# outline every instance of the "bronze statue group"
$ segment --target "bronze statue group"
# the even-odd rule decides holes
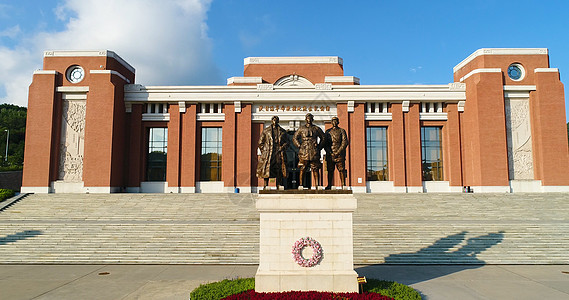
[[[331,119],[332,127],[325,132],[319,127],[313,124],[314,118],[312,114],[308,113],[305,118],[306,123],[297,130],[292,139],[293,144],[299,149],[298,154],[300,174],[300,184],[299,189],[304,189],[303,185],[306,173],[309,169],[312,174],[312,187],[317,189],[320,182],[320,170],[322,166],[320,153],[323,148],[326,153],[325,157],[328,176],[328,186],[324,189],[331,189],[334,178],[334,169],[338,169],[342,188],[346,186],[346,175],[345,163],[346,149],[349,144],[346,131],[339,127],[339,120],[336,116]],[[287,178],[286,156],[285,152],[290,143],[287,133],[279,124],[279,116],[273,116],[271,126],[266,127],[261,134],[258,144],[261,154],[257,167],[257,177],[264,179],[264,189],[267,189],[269,178],[276,178],[276,189],[283,189],[283,179]]]

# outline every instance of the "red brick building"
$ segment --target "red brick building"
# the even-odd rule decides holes
[[[263,182],[254,175],[258,157],[257,142],[262,129],[269,124],[273,115],[280,116],[280,125],[292,135],[304,122],[305,113],[312,113],[318,126],[327,129],[333,116],[339,116],[341,128],[346,129],[350,142],[347,153],[348,185],[356,192],[462,192],[467,185],[475,192],[531,192],[569,191],[569,155],[566,131],[564,92],[558,70],[550,67],[547,49],[479,49],[454,67],[454,82],[444,85],[360,85],[358,77],[344,76],[342,59],[338,57],[249,57],[244,60],[244,76],[228,78],[226,86],[146,86],[135,84],[135,69],[112,51],[45,51],[43,70],[35,71],[29,93],[23,184],[22,192],[79,192],[83,193],[138,192],[190,193],[199,192],[256,192]],[[287,153],[290,176],[285,185],[292,189],[299,185],[295,151],[291,147]]]

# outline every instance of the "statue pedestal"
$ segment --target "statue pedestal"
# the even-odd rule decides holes
[[[260,255],[259,266],[255,278],[255,291],[260,292],[307,291],[358,292],[357,275],[353,268],[353,241],[352,214],[357,207],[357,202],[350,191],[261,191],[256,206],[260,214]],[[304,237],[310,237],[321,245],[322,251],[322,257],[319,263],[311,267],[304,267],[298,264],[292,254],[295,243]],[[302,252],[303,257],[308,260],[314,255],[311,247],[306,246]]]

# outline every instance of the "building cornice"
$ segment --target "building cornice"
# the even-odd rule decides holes
[[[193,102],[213,102],[232,103],[237,100],[250,103],[279,101],[294,102],[327,102],[334,103],[352,101],[362,102],[373,101],[399,102],[404,101],[436,101],[457,102],[466,99],[465,90],[462,86],[457,87],[456,82],[445,85],[341,85],[332,86],[332,90],[323,90],[312,87],[281,87],[277,86],[269,90],[260,90],[255,86],[143,86],[138,84],[125,86],[125,101],[140,102],[176,102],[180,101]]]
[[[113,58],[116,60],[133,73],[135,73],[135,68],[133,67],[123,59],[119,55],[112,51],[108,50],[58,50],[54,51],[44,51],[44,57],[108,57]]]
[[[453,68],[453,73],[454,73],[479,56],[486,55],[548,55],[548,48],[483,48],[477,50],[465,59],[458,64]]]
[[[337,56],[305,56],[303,57],[248,57],[244,59],[244,65],[259,64],[338,64],[343,65],[343,59]]]

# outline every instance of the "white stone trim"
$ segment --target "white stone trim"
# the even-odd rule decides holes
[[[181,191],[180,187],[173,187],[167,186],[165,190],[165,193],[181,193]]]
[[[85,187],[85,193],[95,193],[100,194],[111,193],[120,192],[120,187]]]
[[[62,95],[62,99],[65,100],[86,100],[87,98],[87,94],[73,93],[63,93]]]
[[[29,193],[46,194],[51,192],[50,187],[32,187],[22,186],[20,190],[21,190],[21,193]]]
[[[462,82],[471,76],[475,74],[482,73],[501,73],[502,71],[501,69],[497,68],[482,68],[480,69],[476,69],[470,72],[466,75],[461,78],[460,77],[460,82]]]
[[[54,70],[38,70],[34,71],[33,75],[56,75],[58,72]]]
[[[360,79],[358,77],[352,76],[325,76],[325,78],[324,82],[327,83],[351,83],[358,84],[360,83]]]
[[[365,113],[365,120],[372,121],[391,121],[392,119],[392,113]]]
[[[449,86],[449,90],[454,91],[466,91],[466,84],[461,82],[453,82],[448,84]]]
[[[84,186],[84,182],[72,182],[58,181],[54,181],[50,183],[51,187],[51,191],[54,193],[85,193],[88,191],[87,190]]]
[[[197,116],[197,121],[225,121],[225,114],[223,113],[198,113]]]
[[[257,90],[266,91],[270,91],[274,90],[274,85],[272,84],[257,84],[257,87],[256,85]]]
[[[447,193],[451,192],[451,188],[449,182],[447,181],[423,181],[423,192],[426,193]],[[460,193],[461,189],[459,186],[459,191]]]
[[[196,192],[195,187],[180,187],[180,193],[194,193]]]
[[[235,114],[236,113],[240,113],[242,112],[241,101],[234,101]]]
[[[537,68],[533,70],[535,71],[533,72],[538,73],[543,72],[547,73],[548,72],[555,73],[559,73],[559,69],[557,68]]]
[[[395,192],[394,185],[393,181],[367,181],[366,184],[366,188],[368,193],[390,193]]]
[[[141,182],[140,185],[140,192],[143,193],[165,193],[168,187],[168,183],[166,182]]]
[[[569,192],[569,186],[542,186],[542,191],[545,192],[550,193],[565,192]]]
[[[510,191],[510,186],[471,186],[471,190],[472,189],[474,193],[509,193]]]
[[[236,188],[240,189],[239,190],[239,193],[252,193],[252,187],[250,186],[240,186]]]
[[[337,56],[305,56],[303,57],[248,57],[244,59],[244,65],[257,64],[338,64],[343,65],[343,59]]]
[[[423,186],[405,186],[407,194],[408,193],[423,193]]]
[[[126,82],[130,84],[131,83],[130,80],[125,77],[125,76],[118,72],[113,70],[90,70],[90,74],[107,74],[116,75],[118,76]]]
[[[223,181],[199,181],[197,182],[196,183],[196,188],[195,186],[196,193],[223,193],[225,192],[224,183]]]
[[[142,102],[163,102],[174,103],[180,101],[207,103],[217,102],[230,103],[237,100],[248,103],[271,102],[285,102],[289,103],[298,102],[317,102],[344,103],[348,101],[367,102],[384,102],[399,103],[403,101],[423,101],[456,102],[467,99],[464,91],[451,90],[448,85],[336,85],[330,90],[318,90],[313,87],[275,87],[270,84],[261,84],[256,86],[156,86],[126,85],[125,90],[125,101]]]
[[[503,88],[504,91],[535,91],[537,87],[535,86],[537,85],[504,85]]]
[[[50,50],[52,51],[44,51],[44,57],[106,57],[110,57],[115,59],[130,71],[135,73],[135,68],[129,64],[117,54],[115,52],[108,50],[54,50],[56,51]]]
[[[460,112],[464,112],[465,105],[465,101],[459,101],[457,105],[457,111]]]
[[[168,113],[161,113],[163,114],[157,113],[146,113],[142,114],[142,121],[169,121],[170,119],[170,114]]]
[[[351,186],[350,189],[351,189],[353,193],[366,193],[367,191],[367,186]]]
[[[447,113],[443,112],[444,113],[420,113],[420,120],[423,121],[446,121],[448,120],[448,116]]]
[[[60,86],[56,88],[57,93],[58,92],[65,93],[84,93],[89,92],[89,86]]]
[[[315,89],[318,90],[332,90],[333,88],[331,83],[316,83],[314,86]]]
[[[510,192],[513,193],[529,193],[542,192],[542,188],[541,181],[539,180],[511,180],[509,181],[510,185]]]
[[[411,101],[402,101],[402,111],[405,112],[409,112],[410,102]]]
[[[354,112],[355,106],[354,108],[355,104],[355,101],[348,101],[347,104],[347,111],[350,112]]]
[[[179,112],[181,113],[185,113],[186,111],[186,102],[184,101],[179,101],[178,104],[179,108]]]
[[[227,84],[258,84],[262,83],[262,77],[231,77],[227,79]]]
[[[462,61],[453,68],[453,73],[454,73],[479,56],[484,55],[548,55],[548,48],[483,48],[477,50]]]

